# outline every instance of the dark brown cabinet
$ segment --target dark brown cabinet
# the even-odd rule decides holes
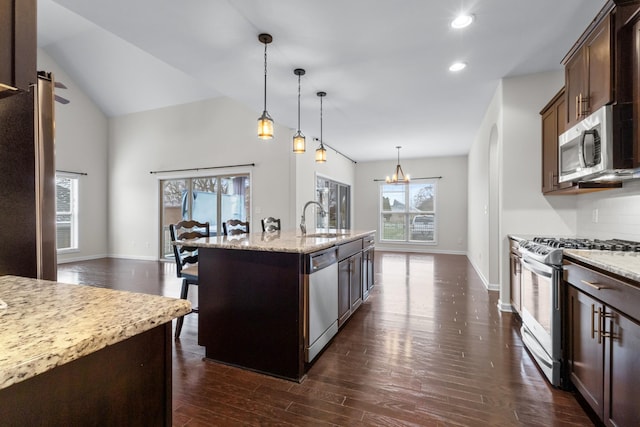
[[[613,101],[612,80],[613,73],[611,25],[611,17],[608,13],[603,15],[595,28],[589,30],[588,34],[584,40],[574,47],[565,61],[566,107],[567,114],[566,119],[569,127],[575,124],[601,107]]]
[[[374,235],[364,237],[363,241],[362,264],[362,300],[365,301],[368,297],[374,285],[374,259],[375,255],[374,242]]]
[[[600,344],[595,334],[597,313],[602,312],[604,306],[596,300],[572,286],[568,286],[568,294],[569,348],[568,371],[571,382],[595,412],[602,418],[604,404],[603,400],[604,386],[604,347],[600,336]]]
[[[338,327],[342,326],[357,309],[362,304],[363,298],[363,264],[364,260],[363,251],[363,239],[357,239],[357,240],[342,244],[338,248]],[[371,265],[371,276],[373,273],[373,265]],[[373,249],[370,246],[369,250]]]
[[[640,384],[637,380],[640,375],[640,324],[637,319],[640,318],[640,289],[637,283],[611,276],[571,261],[565,261],[565,280],[569,285],[567,289],[567,332],[566,336],[567,366],[570,381],[599,418],[608,426],[640,426],[640,408],[637,404],[637,397],[640,393]]]
[[[36,0],[0,0],[0,97],[10,94],[16,89],[28,91],[31,84],[35,83],[37,78],[36,69],[37,48],[36,39]]]
[[[515,239],[510,239],[510,283],[511,305],[513,310],[519,314],[521,313],[521,256],[518,250],[518,243]]]
[[[558,160],[558,137],[565,131],[566,117],[566,107],[565,90],[563,87],[543,109],[540,113],[542,122],[542,192],[546,194],[561,190],[565,190],[572,187],[573,183],[569,182],[559,183],[558,180],[559,169]]]

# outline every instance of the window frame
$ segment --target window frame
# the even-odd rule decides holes
[[[418,183],[414,181],[407,183],[390,184],[385,182],[381,182],[378,189],[379,235],[378,239],[380,243],[391,243],[415,245],[426,245],[433,246],[438,244],[438,218],[437,209],[438,189],[437,180],[433,180],[429,179]],[[433,202],[433,210],[422,210],[412,209],[411,198],[411,187],[419,185],[422,186],[428,185],[432,186]],[[433,238],[429,240],[413,239],[412,226],[412,218],[422,215],[429,216],[433,216]],[[383,204],[383,196],[386,186],[393,186],[404,193],[404,209],[400,211],[391,209],[385,210]],[[385,238],[385,219],[385,215],[403,215],[404,238],[400,239],[393,239]]]
[[[316,210],[316,229],[332,230],[333,229],[350,229],[352,221],[351,209],[352,201],[352,196],[351,185],[335,180],[323,175],[316,173],[315,182],[315,201],[321,204],[328,214],[324,217]],[[334,192],[335,202],[335,212],[331,212],[331,185],[335,186]],[[345,191],[345,198],[346,208],[342,206],[341,190]],[[320,188],[319,183],[321,180],[330,186]],[[332,214],[336,216],[333,220],[335,227],[331,226],[332,218]],[[338,225],[343,225],[343,227],[338,228]]]
[[[168,250],[170,246],[169,227],[164,225],[165,216],[164,193],[164,183],[168,181],[187,181],[186,190],[190,196],[194,191],[194,181],[199,179],[210,178],[215,180],[217,189],[221,189],[221,183],[223,179],[235,177],[245,177],[249,180],[247,202],[246,220],[251,222],[253,215],[252,209],[253,203],[253,175],[250,170],[241,170],[237,171],[227,170],[212,175],[209,171],[203,171],[199,173],[178,176],[169,174],[165,174],[158,176],[157,186],[158,190],[158,228],[159,232],[158,249],[158,256],[160,260],[167,261],[173,261],[173,252]],[[212,236],[222,235],[223,207],[222,198],[224,194],[219,191],[211,194],[216,194],[216,225],[210,224],[211,227],[210,232]],[[193,214],[193,197],[186,197],[187,203],[186,211],[191,219]]]
[[[56,179],[56,248],[57,254],[76,253],[80,251],[79,242],[79,197],[80,177],[75,174],[70,174],[57,172],[55,177]],[[65,179],[71,181],[70,190],[70,199],[69,203],[70,211],[59,212],[58,208],[58,179]],[[57,220],[59,215],[70,215],[69,228],[69,239],[70,243],[68,247],[59,248],[58,231],[61,222]]]

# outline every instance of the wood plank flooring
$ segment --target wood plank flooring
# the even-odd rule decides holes
[[[584,426],[593,425],[572,394],[555,389],[546,382],[522,346],[516,317],[497,309],[497,292],[487,292],[465,256],[405,253],[386,253],[378,251],[376,255],[376,285],[370,297],[352,317],[309,371],[306,379],[299,384],[203,360],[204,349],[197,345],[197,313],[186,317],[180,340],[175,342],[173,357],[173,426],[280,425],[313,426],[317,425],[436,426]],[[178,297],[181,281],[175,277],[175,265],[168,263],[114,259],[105,259],[59,265],[58,281],[80,283]],[[197,306],[197,288],[192,287],[189,299]]]

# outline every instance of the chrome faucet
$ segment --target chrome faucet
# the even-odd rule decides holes
[[[321,204],[316,201],[308,201],[304,206],[302,215],[301,220],[300,227],[302,234],[302,235],[306,235],[305,213],[307,208],[310,204],[315,204],[321,209],[320,213],[323,217],[324,216],[326,215],[326,211],[324,209]]]

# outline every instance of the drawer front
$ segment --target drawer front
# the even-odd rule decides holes
[[[564,280],[585,293],[622,312],[635,319],[640,319],[640,288],[631,282],[626,282],[591,269],[587,267],[565,260],[563,265],[564,273]]]
[[[363,238],[363,242],[362,246],[364,250],[365,249],[369,247],[374,245],[375,241],[375,235],[371,234],[371,235],[366,236]]]
[[[338,246],[338,260],[342,260],[362,251],[362,247],[363,241],[362,239],[358,239]]]

